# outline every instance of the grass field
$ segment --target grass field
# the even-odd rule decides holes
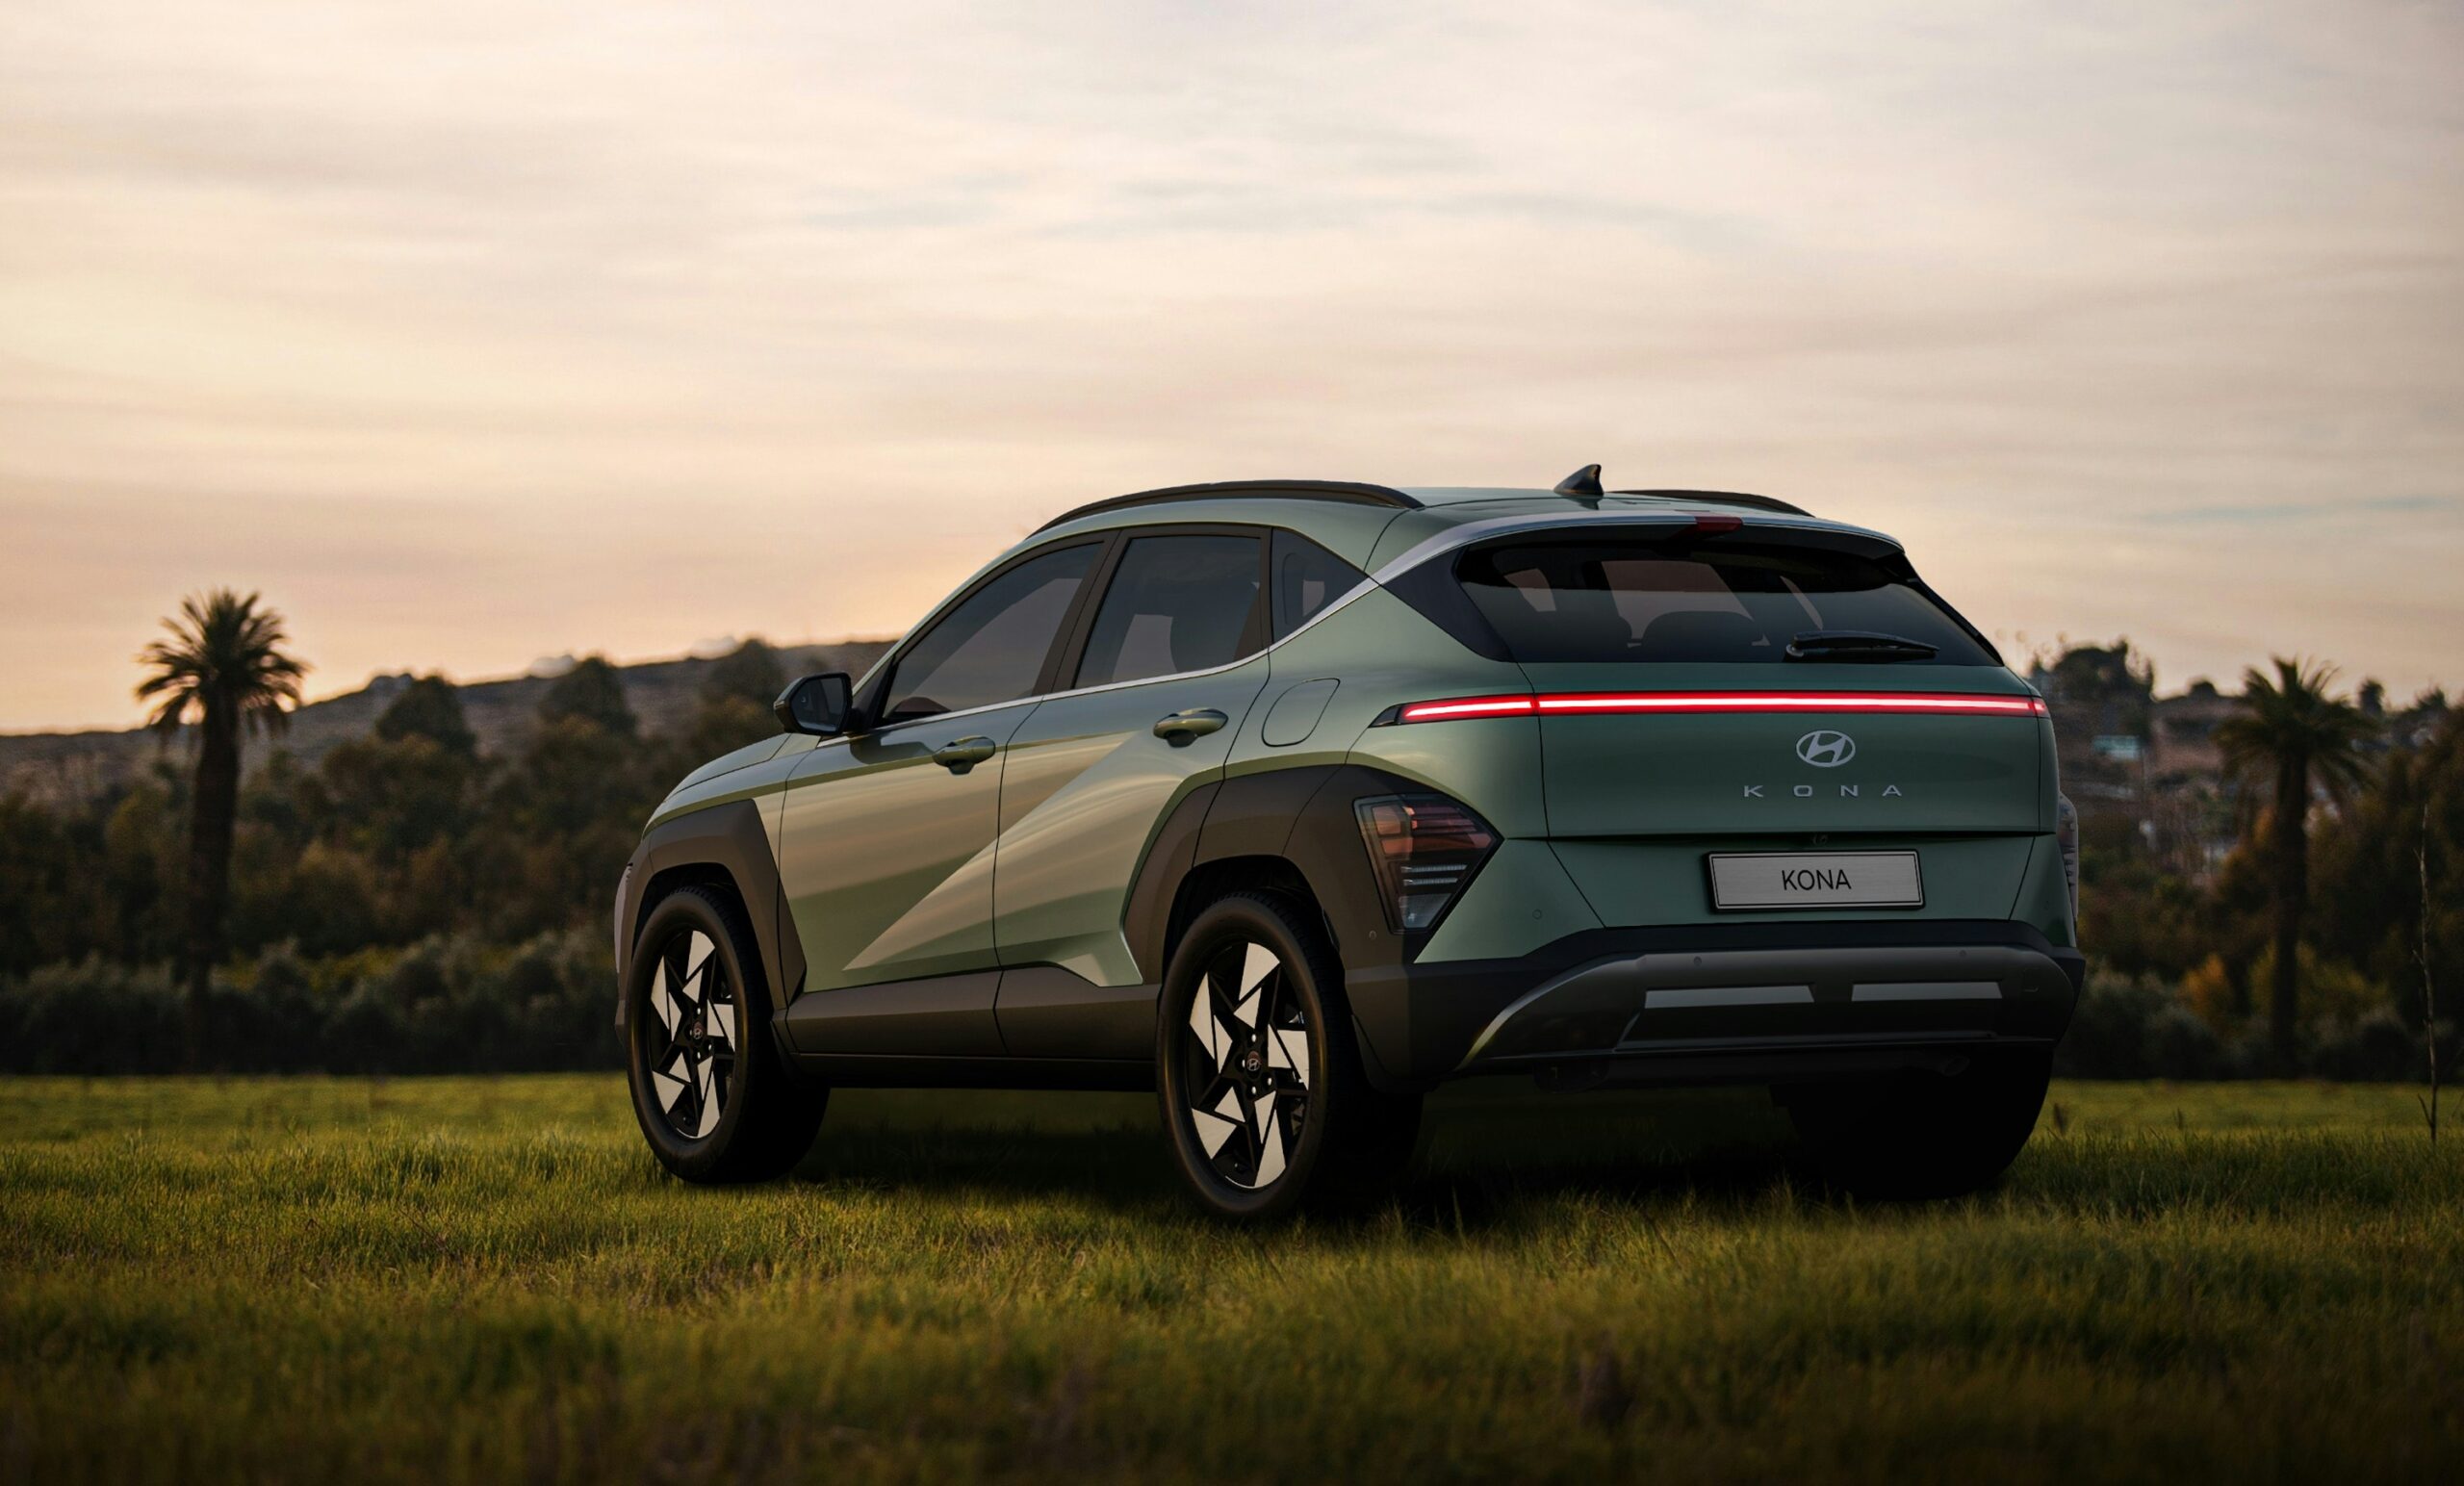
[[[933,1480],[988,1476],[1241,1480],[1741,1479],[2464,1479],[2464,1143],[2429,1148],[2406,1090],[2312,1086],[2065,1086],[2007,1183],[1976,1200],[1930,1208],[1860,1208],[1810,1191],[1759,1094],[1572,1097],[1472,1089],[1440,1102],[1424,1169],[1391,1212],[1258,1236],[1211,1229],[1177,1206],[1143,1097],[845,1094],[798,1180],[750,1191],[695,1191],[655,1174],[613,1078],[0,1082],[0,1478],[16,1480]]]

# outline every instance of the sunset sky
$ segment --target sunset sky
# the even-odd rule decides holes
[[[2455,3],[1911,5],[1352,4],[706,5],[14,0],[0,10],[0,729],[132,724],[133,654],[184,592],[212,583],[261,589],[287,613],[320,696],[404,668],[476,679],[574,650],[654,658],[748,632],[788,640],[893,632],[994,551],[1068,504],[1155,484],[1258,475],[1542,486],[1595,459],[1614,483],[1754,489],[1902,536],[1936,587],[2013,648],[2125,633],[2152,653],[2167,689],[2297,649],[2412,691],[2464,683],[2464,14]]]

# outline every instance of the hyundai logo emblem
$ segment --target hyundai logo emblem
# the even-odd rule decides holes
[[[1819,730],[1803,735],[1796,744],[1796,752],[1801,760],[1815,767],[1827,768],[1844,765],[1852,759],[1856,752],[1854,739],[1840,731]]]

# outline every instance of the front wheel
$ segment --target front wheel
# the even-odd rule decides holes
[[[2050,1082],[2050,1051],[1993,1047],[1979,1051],[1956,1074],[1905,1074],[1896,1078],[1800,1085],[1779,1090],[1782,1101],[1820,1173],[1834,1186],[1861,1196],[1898,1199],[1944,1198],[1965,1194],[1992,1181],[2011,1165],[2031,1136]]]
[[[1161,1110],[1186,1187],[1204,1211],[1233,1220],[1267,1220],[1287,1216],[1305,1200],[1319,1206],[1358,1201],[1383,1191],[1410,1154],[1419,1127],[1419,1097],[1380,1093],[1367,1081],[1342,1001],[1338,961],[1304,906],[1279,893],[1243,892],[1221,899],[1202,911],[1182,937],[1168,966],[1160,1008],[1158,1083]]]
[[[799,1082],[769,1038],[770,1006],[754,934],[732,895],[697,884],[671,893],[650,912],[636,944],[627,987],[629,1082],[638,1123],[656,1157],[671,1173],[697,1184],[764,1181],[787,1172],[809,1147],[826,1107],[826,1089]]]

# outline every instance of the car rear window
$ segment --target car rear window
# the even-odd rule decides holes
[[[1852,632],[1890,636],[1934,648],[1931,664],[1991,665],[1997,659],[1911,576],[1873,558],[1820,549],[1721,544],[1716,550],[1660,545],[1553,542],[1499,546],[1464,554],[1455,577],[1515,660],[1523,662],[1782,662],[1800,636]],[[1852,658],[1887,660],[1888,654],[1860,654]]]

